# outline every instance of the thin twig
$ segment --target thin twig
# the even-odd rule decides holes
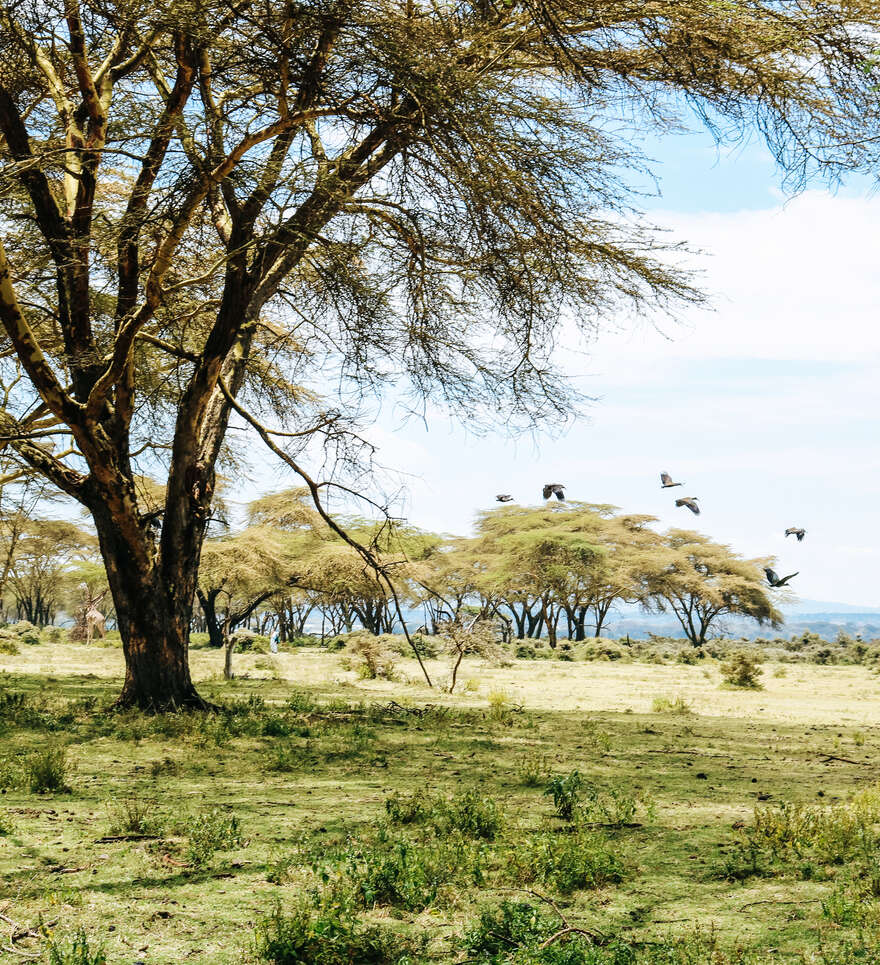
[[[392,597],[397,615],[409,646],[415,655],[429,687],[434,687],[421,656],[408,631],[396,590],[384,567],[372,552],[350,536],[325,510],[320,498],[320,487],[297,462],[278,446],[274,442],[272,438],[273,431],[267,428],[236,401],[223,379],[219,377],[218,384],[231,407],[255,429],[269,448],[302,478],[309,490],[316,509],[328,526],[349,545],[357,551],[368,565],[374,570],[380,582],[384,582]]]

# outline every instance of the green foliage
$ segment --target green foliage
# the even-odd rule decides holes
[[[578,771],[573,771],[567,775],[556,775],[549,783],[544,791],[544,796],[552,796],[556,816],[567,822],[573,821],[581,799],[581,793],[585,785],[585,780]]]
[[[21,620],[14,624],[10,625],[5,628],[5,632],[13,636],[22,643],[28,645],[37,645],[41,642],[39,629],[33,624],[26,620]]]
[[[69,940],[60,943],[53,937],[49,937],[46,944],[47,965],[108,965],[108,960],[102,947],[91,948],[85,929],[79,928]]]
[[[23,761],[24,778],[29,791],[36,794],[71,793],[71,788],[67,782],[69,771],[66,748],[60,744],[27,754]]]
[[[759,678],[763,671],[760,665],[759,655],[742,650],[735,653],[726,661],[721,664],[720,671],[723,679],[729,686],[746,689],[761,689]]]
[[[385,806],[390,822],[398,825],[419,824],[428,826],[439,835],[445,835],[451,832],[458,832],[469,837],[493,840],[503,828],[504,817],[496,802],[475,787],[449,798],[441,796],[432,797],[422,794],[402,794],[397,792],[386,799]]]
[[[530,752],[517,759],[515,767],[518,778],[523,785],[530,787],[537,787],[549,780],[551,771],[551,760],[548,755],[537,752]]]
[[[631,824],[640,808],[644,810],[646,817],[652,818],[654,814],[653,805],[642,796],[636,795],[625,789],[617,786],[612,786],[603,789],[591,784],[586,790],[578,808],[578,818],[585,823],[604,824],[612,826],[619,826]]]
[[[258,923],[255,936],[255,953],[258,960],[273,965],[416,965],[424,943],[401,937],[388,929],[373,925],[364,925],[352,913],[350,908],[335,906],[312,907],[300,902],[289,915],[282,912],[280,905]]]
[[[610,850],[602,836],[581,830],[568,834],[542,833],[524,838],[510,856],[519,882],[527,883],[539,881],[553,887],[559,894],[568,894],[578,890],[595,889],[621,882],[624,877],[624,866],[620,857]]]
[[[537,944],[558,928],[560,921],[557,916],[549,916],[527,901],[511,901],[507,900],[494,907],[488,907],[481,910],[479,920],[467,929],[464,938],[464,946],[476,962],[504,961],[512,950]]]
[[[157,813],[157,801],[135,796],[128,796],[111,802],[108,808],[110,819],[110,835],[126,834],[151,836],[159,835],[163,832],[164,823],[161,815]]]
[[[16,655],[20,653],[18,645],[14,638],[0,631],[0,654],[12,655]]]
[[[388,905],[410,911],[420,911],[434,903],[443,885],[453,881],[477,883],[482,880],[482,853],[474,843],[459,833],[451,832],[441,837],[432,837],[424,841],[415,841],[380,830],[374,842],[356,844],[348,856],[346,871],[355,898],[365,909],[375,905]]]
[[[210,866],[217,852],[234,849],[242,846],[243,842],[239,821],[235,815],[216,807],[193,816],[185,823],[185,829],[188,839],[185,854],[192,867],[199,869]]]

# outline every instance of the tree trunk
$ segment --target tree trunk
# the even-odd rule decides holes
[[[128,541],[138,534],[131,529],[138,524],[137,518],[119,513],[117,506],[95,504],[92,509],[116,614],[116,621],[122,638],[126,667],[125,680],[117,705],[121,707],[137,707],[148,712],[160,712],[184,709],[205,709],[209,706],[198,694],[191,680],[188,662],[188,644],[201,539],[193,540],[186,553],[160,567],[155,564],[143,566],[144,554],[133,553]]]
[[[217,594],[213,591],[206,594],[199,589],[197,593],[209,637],[210,646],[218,648],[224,647],[224,638],[216,610],[216,600]]]
[[[225,652],[224,655],[224,679],[229,680],[233,680],[232,665],[232,657],[235,646],[235,637],[229,632],[224,641]]]

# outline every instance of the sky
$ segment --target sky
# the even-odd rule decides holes
[[[772,160],[758,143],[719,152],[706,134],[681,135],[650,145],[660,177],[660,195],[645,204],[652,221],[688,243],[711,307],[689,309],[656,325],[624,316],[607,320],[607,328],[587,350],[563,344],[564,366],[580,389],[595,399],[564,435],[510,438],[501,432],[477,437],[437,409],[428,409],[427,423],[405,419],[392,402],[383,406],[369,434],[383,465],[400,471],[405,493],[395,509],[416,525],[442,532],[469,534],[476,511],[493,507],[495,493],[510,492],[521,503],[538,503],[544,482],[564,482],[570,497],[656,515],[660,526],[694,527],[747,556],[776,556],[781,575],[799,571],[792,585],[799,597],[867,606],[880,606],[880,455],[877,420],[880,397],[880,253],[877,245],[880,199],[863,179],[831,192],[818,186],[792,199],[782,194]],[[673,505],[676,495],[698,496],[703,511],[698,518]],[[265,490],[291,483],[270,472],[250,487]],[[687,484],[682,489],[660,491],[661,469]],[[782,535],[787,526],[803,526],[808,534],[802,544]]]

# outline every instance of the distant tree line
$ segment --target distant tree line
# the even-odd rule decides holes
[[[282,641],[301,636],[319,620],[326,637],[362,628],[374,634],[401,632],[404,613],[421,612],[426,633],[436,633],[440,624],[476,616],[496,621],[504,637],[546,640],[553,649],[561,637],[576,641],[602,635],[615,604],[636,604],[649,611],[674,613],[687,639],[700,647],[728,615],[745,616],[777,628],[782,620],[761,572],[768,559],[748,559],[696,532],[673,528],[661,534],[653,528],[654,516],[621,513],[613,506],[572,501],[540,507],[508,506],[480,513],[472,538],[446,537],[394,521],[338,516],[345,533],[370,550],[391,582],[380,579],[373,567],[318,514],[304,489],[292,489],[260,498],[249,505],[245,525],[235,531],[227,526],[204,541],[192,630],[209,633],[210,643],[221,648],[240,627],[267,634],[277,629]],[[98,590],[107,584],[94,535],[68,521],[34,518],[20,502],[2,512],[3,615],[43,625],[53,622],[60,608],[68,607],[81,581]]]

